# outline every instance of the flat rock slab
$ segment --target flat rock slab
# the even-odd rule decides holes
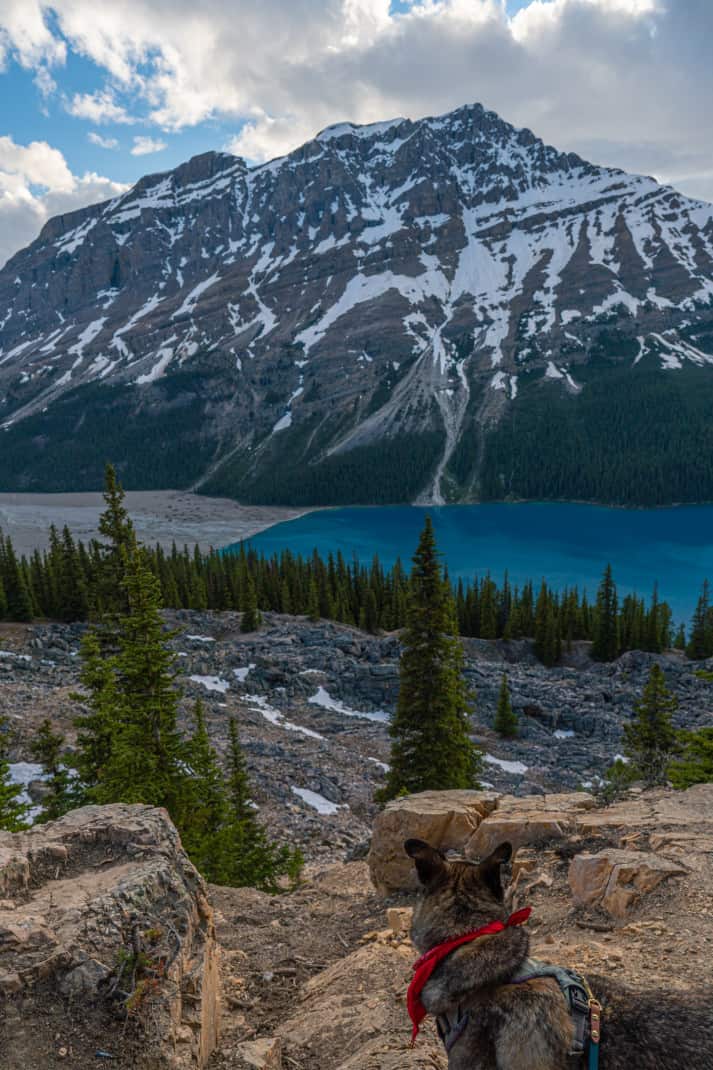
[[[652,853],[627,850],[607,849],[594,854],[581,853],[572,860],[569,870],[569,882],[576,905],[600,906],[614,917],[622,919],[631,907],[665,880],[675,876],[686,875],[688,868]]]

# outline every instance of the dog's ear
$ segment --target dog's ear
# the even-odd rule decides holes
[[[503,902],[504,894],[501,867],[511,859],[513,851],[511,844],[506,842],[497,847],[491,854],[478,865],[477,872],[479,878],[499,901]]]
[[[414,861],[420,882],[425,885],[430,884],[445,872],[445,860],[441,852],[432,847],[424,841],[417,839],[408,839],[404,844],[405,851]]]

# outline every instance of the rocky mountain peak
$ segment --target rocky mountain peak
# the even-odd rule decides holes
[[[34,244],[17,254],[0,274],[0,419],[6,429],[7,469],[0,474],[8,485],[58,487],[65,479],[98,486],[101,466],[75,444],[71,429],[87,418],[101,453],[114,456],[131,486],[207,484],[215,491],[268,500],[294,500],[298,490],[312,500],[335,500],[322,475],[357,471],[366,457],[377,456],[382,485],[359,486],[345,500],[466,499],[483,492],[489,435],[529,400],[566,395],[575,403],[600,355],[643,373],[708,368],[713,358],[713,210],[647,178],[597,166],[546,145],[527,130],[518,130],[478,103],[436,117],[331,126],[288,155],[255,167],[228,153],[203,153],[171,172],[147,176],[115,200],[50,221]],[[148,430],[177,459],[137,463],[135,440]],[[40,454],[51,442],[60,461],[51,478]],[[393,472],[385,473],[383,455],[400,458]],[[179,396],[184,421],[168,417]],[[30,460],[27,442],[43,444]],[[274,481],[285,460],[291,473]]]

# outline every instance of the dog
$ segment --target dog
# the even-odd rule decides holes
[[[460,945],[439,961],[420,992],[421,1011],[437,1017],[439,1032],[448,1050],[448,1070],[585,1070],[589,1056],[569,1054],[576,1045],[574,1020],[559,982],[551,977],[517,980],[528,960],[529,936],[516,914],[508,922],[501,867],[511,859],[512,847],[505,842],[480,863],[446,859],[442,853],[420,839],[408,839],[403,846],[414,862],[423,893],[414,911],[411,934],[415,946],[422,955],[458,937],[484,927],[499,929]],[[713,991],[667,994],[633,991],[596,975],[587,979],[601,1006],[601,1041],[598,1047],[600,1070],[713,1070]]]

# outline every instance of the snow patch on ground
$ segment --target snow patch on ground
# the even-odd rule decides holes
[[[559,729],[555,730],[553,734],[554,738],[562,740],[567,739],[574,738],[576,734],[573,730],[565,730]]]
[[[256,667],[254,662],[245,667],[234,668],[233,672],[239,682],[244,683],[246,680],[250,672]]]
[[[310,807],[314,809],[323,816],[332,816],[340,811],[340,809],[347,808],[343,805],[335,804],[320,794],[307,789],[299,788],[293,785],[290,790]]]
[[[281,712],[271,707],[263,696],[257,695],[246,696],[248,702],[253,703],[249,708],[254,712],[258,712],[267,720],[275,726],[286,730],[299,733],[311,738],[323,741],[325,737],[310,729],[293,723],[287,720]]]
[[[328,691],[324,688],[320,686],[315,694],[308,699],[309,704],[320,706],[325,709],[342,714],[346,716],[355,717],[382,723],[388,723],[390,719],[390,715],[386,712],[381,710],[368,712],[354,710],[337,700],[332,698]]]
[[[372,757],[368,756],[366,760],[374,764],[387,774],[390,770],[390,765],[382,761]]]
[[[512,774],[523,775],[528,771],[528,766],[521,762],[517,761],[511,761],[500,759],[489,754],[484,754],[484,761],[488,764],[498,767],[504,771]]]
[[[228,691],[230,686],[229,682],[221,677],[204,675],[191,675],[188,679],[203,686],[208,691],[224,694]]]
[[[215,642],[215,637],[206,636],[195,634],[189,634],[185,636],[185,638],[192,641],[198,642],[211,643]]]

